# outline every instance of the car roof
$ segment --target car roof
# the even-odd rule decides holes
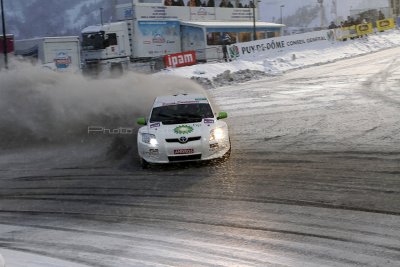
[[[175,94],[177,95],[161,96],[160,96],[155,99],[153,107],[157,107],[164,106],[182,104],[188,104],[203,103],[208,104],[209,102],[206,96],[201,94]]]

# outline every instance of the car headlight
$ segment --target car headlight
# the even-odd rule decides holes
[[[154,134],[144,133],[142,135],[142,142],[147,143],[145,144],[149,144],[153,146],[159,145],[158,144],[158,142],[155,135]]]
[[[210,135],[210,141],[218,141],[224,138],[224,130],[221,128],[218,128],[211,130]]]

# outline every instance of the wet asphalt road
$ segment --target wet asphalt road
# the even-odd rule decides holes
[[[135,159],[128,156],[120,160],[106,160],[104,143],[92,142],[81,145],[73,144],[3,151],[0,158],[0,250],[27,252],[61,259],[88,266],[400,266],[400,118],[400,68],[394,58],[400,49],[392,49],[366,56],[288,73],[245,84],[211,90],[220,107],[229,112],[233,150],[230,160],[223,163],[172,165],[142,170]]]

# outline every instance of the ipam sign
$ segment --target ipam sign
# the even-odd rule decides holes
[[[165,67],[180,67],[192,65],[196,64],[196,56],[195,51],[189,51],[180,53],[172,54],[171,54],[164,56],[164,59]]]

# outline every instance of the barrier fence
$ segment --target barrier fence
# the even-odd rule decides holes
[[[377,20],[375,24],[376,28],[373,27],[373,23],[367,23],[355,25],[347,27],[341,27],[334,29],[311,32],[265,39],[241,43],[237,43],[227,46],[228,56],[230,60],[239,59],[255,59],[261,57],[267,57],[285,51],[293,51],[294,47],[304,46],[305,47],[309,47],[316,43],[323,43],[323,42],[331,44],[337,41],[345,41],[348,39],[352,39],[356,38],[377,32],[388,30],[395,28],[395,23],[393,18],[387,18],[389,19]]]
[[[336,39],[340,41],[344,41],[348,39],[352,39],[355,38],[369,34],[374,33],[373,23],[364,23],[366,24],[361,24],[348,27],[342,27],[335,29]],[[387,18],[389,19],[377,20],[376,23],[376,30],[380,32],[387,30],[389,30],[395,28],[395,22],[393,18]]]
[[[193,57],[197,59],[197,63],[191,63],[188,65],[204,62],[222,62],[228,60],[257,58],[261,56],[266,57],[275,53],[290,50],[297,46],[304,46],[319,42],[326,42],[333,43],[336,41],[345,41],[348,39],[352,39],[374,33],[376,31],[380,32],[395,28],[395,21],[392,17],[387,19],[378,20],[374,23],[364,23],[348,27],[341,27],[334,29],[278,37],[228,45],[225,54],[222,46],[211,47],[194,51]],[[145,64],[152,73],[168,67],[179,67],[179,64],[166,64],[169,58],[177,55],[173,54],[162,57],[152,58],[143,60],[141,63],[136,66],[142,69]]]

